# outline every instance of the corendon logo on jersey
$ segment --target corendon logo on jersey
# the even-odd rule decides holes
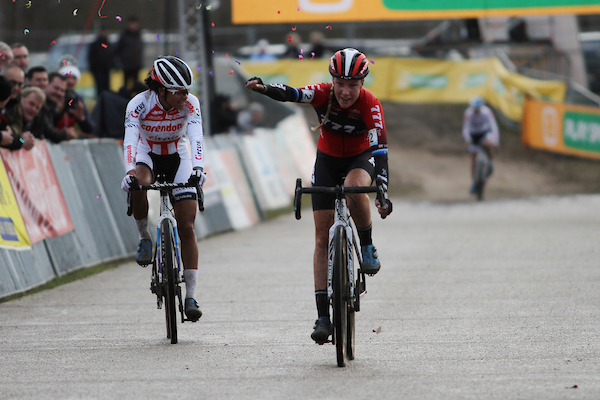
[[[157,126],[142,125],[142,127],[145,131],[150,132],[172,132],[181,130],[183,128],[183,124],[180,123],[178,124],[163,125]]]

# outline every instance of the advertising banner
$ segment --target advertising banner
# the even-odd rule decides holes
[[[3,163],[0,160],[0,247],[26,247],[31,245],[18,205]]]
[[[326,22],[372,21],[465,18],[559,14],[593,14],[600,13],[600,6],[597,0],[546,0],[542,2],[538,0],[424,0],[417,1],[411,0],[232,0],[232,20],[234,24],[277,23]]]
[[[594,159],[600,159],[600,108],[543,102],[534,100],[526,100],[521,138],[524,144],[531,147],[548,151]]]
[[[36,141],[35,146],[29,151],[22,150],[16,151],[1,150],[2,158],[29,236],[31,243],[36,243],[47,237],[60,236],[73,230],[73,224],[68,211],[49,156],[45,141]]]
[[[457,61],[416,58],[401,58],[385,57],[371,59],[371,71],[365,80],[364,87],[369,90],[381,101],[390,101],[408,103],[467,103],[475,95],[482,96],[488,103],[514,121],[520,121],[522,117],[523,101],[526,96],[544,100],[562,102],[567,88],[564,82],[536,80],[508,71],[497,58]],[[310,84],[330,81],[331,77],[328,72],[328,60],[282,60],[270,63],[258,63],[246,62],[243,66],[250,76],[260,76],[266,83],[281,83],[296,87],[300,87]]]

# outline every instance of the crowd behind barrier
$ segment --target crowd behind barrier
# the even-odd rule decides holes
[[[68,141],[57,144],[38,140],[32,150],[1,151],[0,178],[0,298],[29,290],[66,273],[106,262],[132,257],[136,251],[138,235],[133,219],[126,216],[126,193],[121,190],[120,183],[125,172],[121,144],[113,139],[91,139],[83,141]],[[275,129],[259,129],[252,135],[233,135],[225,134],[205,138],[207,180],[204,186],[206,210],[196,219],[196,232],[199,240],[210,235],[246,228],[258,223],[271,211],[290,206],[296,177],[309,181],[316,148],[303,114],[296,108],[296,112],[280,122]],[[150,225],[155,226],[158,215],[158,193],[149,193],[150,211],[149,215]],[[200,258],[199,268],[212,261]]]

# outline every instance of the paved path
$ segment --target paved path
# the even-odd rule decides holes
[[[312,217],[307,209],[301,222],[288,215],[245,230],[200,241],[201,277],[198,293],[204,315],[199,323],[179,325],[180,344],[172,345],[165,339],[164,312],[157,309],[149,288],[149,271],[132,263],[59,288],[0,305],[0,399],[290,399],[600,399],[600,347],[599,343],[600,277],[600,195],[481,203],[441,204],[395,202],[395,212],[387,221],[375,221],[375,238],[383,264],[382,272],[367,281],[369,291],[357,316],[356,359],[343,369],[336,366],[334,345],[313,345],[309,336],[316,315],[312,285]]]

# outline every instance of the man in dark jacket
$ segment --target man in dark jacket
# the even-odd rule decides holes
[[[133,16],[129,18],[126,30],[122,34],[117,45],[116,54],[119,58],[124,75],[124,85],[129,89],[137,79],[139,71],[142,67],[143,47],[143,43],[141,34],[139,20]]]
[[[108,37],[108,33],[105,27],[102,27],[99,34],[94,42],[90,44],[88,55],[89,66],[95,81],[97,97],[99,97],[103,91],[110,91],[110,71],[114,65],[112,50]]]

